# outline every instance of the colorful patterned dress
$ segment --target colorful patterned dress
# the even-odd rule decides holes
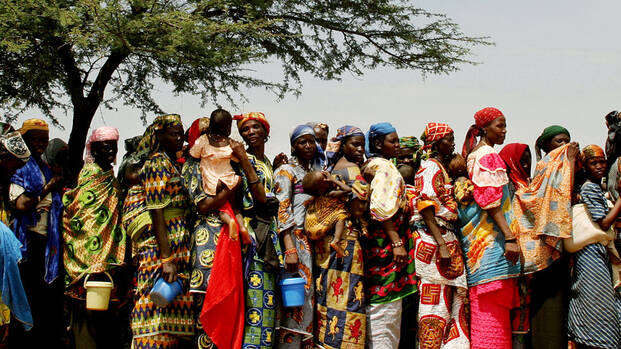
[[[420,280],[419,287],[420,294],[418,314],[419,332],[419,347],[424,348],[469,348],[469,321],[466,308],[467,286],[464,262],[459,242],[456,237],[454,223],[457,219],[457,204],[454,198],[451,180],[441,163],[435,159],[423,160],[415,178],[414,196],[409,200],[412,211],[411,223],[416,243],[416,273]],[[438,253],[438,244],[426,225],[420,212],[430,207],[434,209],[436,221],[451,256],[450,262],[446,264],[441,263]]]
[[[364,348],[366,341],[366,314],[365,309],[366,303],[364,285],[364,261],[362,248],[359,240],[362,234],[362,227],[347,218],[343,235],[341,245],[346,252],[344,258],[338,258],[336,252],[329,247],[333,237],[330,233],[314,244],[315,272],[316,317],[315,340],[316,346],[327,349],[348,348]],[[331,172],[332,174],[350,186],[360,175],[359,167],[353,166]]]
[[[274,215],[268,230],[265,244],[272,244],[274,253],[278,260],[277,270],[272,266],[268,266],[256,250],[258,238],[253,228],[256,223],[254,217],[258,208],[254,202],[249,184],[246,175],[242,173],[243,213],[246,218],[246,225],[253,240],[253,247],[248,249],[245,255],[247,269],[246,310],[243,349],[269,349],[273,347],[275,336],[277,293],[277,281],[280,269],[284,267],[284,261],[277,231],[277,220]],[[261,160],[248,153],[249,160],[264,187],[265,192],[268,197],[273,195],[274,181],[272,167],[268,159]]]
[[[314,299],[313,260],[311,248],[304,229],[304,224],[306,213],[306,206],[313,197],[303,192],[302,181],[307,172],[298,162],[296,158],[292,158],[289,164],[285,164],[278,168],[274,175],[275,185],[274,191],[280,203],[278,215],[278,228],[280,233],[291,228],[291,236],[299,258],[298,273],[306,281],[305,290],[305,302],[302,307],[290,308],[283,308],[279,324],[279,341],[278,348],[308,348],[312,347],[313,331]]]
[[[467,161],[469,175],[474,185],[474,201],[467,205],[460,204],[458,224],[460,228],[461,245],[465,258],[471,308],[471,348],[488,348],[492,346],[499,348],[511,348],[511,338],[510,309],[520,305],[516,278],[520,275],[520,263],[513,264],[504,257],[505,245],[504,235],[485,210],[500,207],[510,227],[512,220],[511,200],[508,187],[509,180],[506,173],[506,165],[492,147],[485,145],[469,154]]]
[[[192,298],[189,293],[181,294],[165,308],[159,308],[151,300],[149,293],[157,279],[161,274],[160,253],[154,231],[150,230],[145,232],[135,241],[138,261],[136,296],[137,300],[131,315],[133,336],[133,348],[174,348],[178,346],[180,336],[190,336],[194,334],[194,319],[192,315]],[[145,163],[142,170],[141,177],[145,191],[145,205],[148,210],[163,209],[171,251],[171,256],[175,256],[175,261],[179,273],[187,279],[188,276],[190,254],[187,215],[188,201],[179,171],[165,153],[156,152]]]
[[[194,218],[194,223],[192,229],[192,242],[190,292],[193,296],[194,301],[193,314],[195,321],[195,344],[197,349],[213,349],[215,346],[212,341],[202,328],[200,317],[208,281],[212,269],[215,256],[215,252],[222,226],[217,210],[206,215],[195,213]],[[199,159],[188,158],[182,169],[183,182],[188,192],[193,208],[201,201],[209,197],[203,190],[200,163]]]

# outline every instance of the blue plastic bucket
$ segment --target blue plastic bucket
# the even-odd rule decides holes
[[[304,278],[298,277],[290,278],[284,279],[280,281],[281,294],[284,307],[299,307],[304,304],[305,296],[305,282]]]
[[[166,307],[182,292],[183,288],[182,281],[178,279],[172,283],[168,283],[160,276],[156,281],[150,293],[151,299],[156,306],[161,307]]]

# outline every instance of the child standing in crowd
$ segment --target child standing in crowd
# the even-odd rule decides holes
[[[225,186],[229,189],[235,188],[239,183],[241,178],[236,174],[231,165],[231,161],[239,162],[233,155],[231,144],[234,141],[230,139],[232,120],[232,116],[228,111],[221,109],[217,109],[210,115],[209,132],[207,135],[201,135],[190,150],[190,156],[201,159],[200,163],[203,181],[203,186],[206,193],[211,196],[215,196],[218,192],[222,191]],[[232,202],[226,202],[220,211],[220,219],[229,226],[230,237],[235,240],[238,238],[237,234],[238,229],[242,236],[242,240],[245,245],[251,242],[247,229],[243,223],[243,218],[240,212]],[[235,214],[235,217],[230,217],[225,211],[227,206],[231,206]]]
[[[609,250],[601,243],[590,243],[574,254],[574,264],[570,297],[568,326],[570,338],[583,347],[610,348],[621,348],[621,299],[614,289],[610,269]],[[612,209],[609,208],[605,195],[601,187],[601,181],[606,173],[606,158],[604,152],[599,146],[589,145],[582,150],[582,158],[587,181],[580,187],[579,193],[581,201],[585,206],[593,222],[603,231],[608,231],[621,213],[621,199],[617,199]]]

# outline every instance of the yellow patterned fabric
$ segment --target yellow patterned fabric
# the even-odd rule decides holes
[[[139,155],[146,154],[151,154],[159,149],[159,142],[157,138],[157,131],[162,130],[168,127],[175,126],[183,126],[180,116],[176,114],[165,114],[157,117],[154,121],[146,130],[136,149],[135,153]]]
[[[366,178],[368,174],[372,174],[373,179],[370,185],[371,189],[370,204],[370,211],[372,218],[378,221],[384,221],[395,215],[399,209],[404,207],[406,203],[405,184],[401,175],[392,162],[383,158],[375,157],[368,161],[363,167],[363,172]]]
[[[323,238],[335,225],[339,221],[347,219],[348,215],[345,204],[342,200],[322,195],[316,198],[308,205],[305,220],[305,228],[308,238],[312,240],[318,240]]]
[[[49,133],[49,128],[48,124],[44,121],[40,119],[27,119],[29,120],[25,120],[22,126],[19,130],[19,131],[22,135],[31,130],[35,130],[48,131]]]

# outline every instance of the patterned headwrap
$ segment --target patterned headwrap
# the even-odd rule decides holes
[[[93,131],[90,137],[87,141],[86,146],[85,163],[93,163],[95,160],[91,152],[92,143],[97,142],[108,141],[112,140],[117,141],[119,140],[119,134],[118,129],[108,126],[104,126],[93,130]],[[116,165],[116,158],[114,162]]]
[[[378,156],[378,154],[371,153],[370,148],[370,141],[378,137],[384,136],[393,133],[397,132],[395,128],[390,123],[386,122],[380,122],[382,123],[377,123],[371,126],[369,130],[365,136],[365,149],[367,158],[372,158],[370,157]]]
[[[492,107],[487,107],[478,111],[474,114],[475,124],[470,127],[467,133],[466,137],[462,151],[462,156],[467,159],[467,156],[476,144],[476,139],[480,134],[482,129],[487,126],[493,121],[498,118],[504,116],[502,112],[496,108]]]
[[[237,121],[238,130],[240,130],[247,121],[253,120],[257,121],[262,124],[265,129],[267,136],[270,132],[270,125],[266,118],[265,114],[261,112],[250,112],[243,114],[234,116],[233,119]]]
[[[17,158],[25,162],[29,160],[31,154],[24,140],[19,132],[12,132],[0,136],[0,142],[3,147],[2,152],[6,151]]]
[[[538,162],[542,158],[541,154],[541,150],[546,144],[549,141],[558,135],[562,134],[566,134],[567,136],[571,138],[569,131],[565,128],[561,126],[557,125],[554,125],[547,127],[543,130],[542,134],[538,137],[535,144],[535,148]]]
[[[327,132],[329,131],[329,127],[326,123],[320,122],[309,122],[305,124],[309,126],[310,126],[314,129],[316,128],[320,128],[326,131]]]
[[[335,165],[341,157],[340,152],[341,145],[343,140],[349,137],[356,136],[365,136],[361,129],[355,126],[347,125],[339,128],[335,136],[328,142],[325,153],[326,155],[326,169],[330,172],[329,168]]]
[[[159,148],[159,142],[157,138],[157,131],[174,126],[183,126],[181,118],[178,114],[165,114],[157,117],[150,126],[148,126],[136,150],[137,155],[140,157],[145,157],[158,150]]]
[[[31,130],[35,130],[48,131],[49,133],[49,128],[48,124],[44,121],[40,119],[27,119],[29,120],[25,120],[22,126],[19,130],[19,131],[22,135]]]
[[[312,127],[307,125],[298,125],[290,134],[290,143],[292,147],[294,143],[298,138],[299,138],[306,135],[311,135],[315,136],[315,133]]]
[[[188,130],[188,136],[187,140],[190,150],[194,145],[194,144],[199,137],[204,133],[208,131],[210,122],[210,117],[202,117],[197,119],[193,122]]]
[[[589,145],[585,147],[584,147],[581,154],[582,161],[585,162],[590,159],[594,158],[599,157],[605,158],[605,154],[604,150],[600,147],[596,145]]]

